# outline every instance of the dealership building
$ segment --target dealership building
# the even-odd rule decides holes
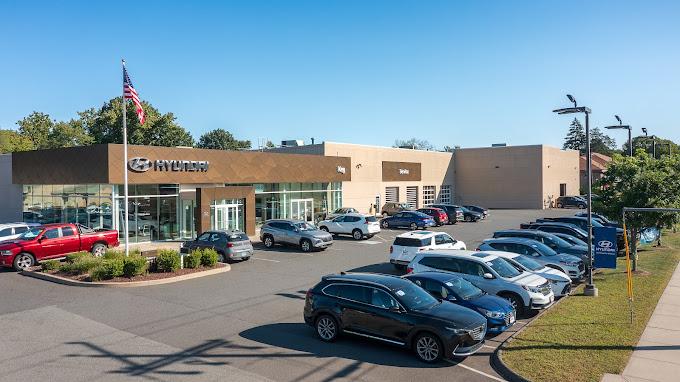
[[[259,151],[232,151],[128,145],[128,159],[123,161],[123,146],[114,144],[20,152],[0,156],[0,222],[25,221],[42,223],[73,222],[96,228],[123,229],[126,218],[131,242],[186,239],[208,229],[240,229],[253,236],[258,226],[268,219],[283,218],[318,221],[329,212],[341,207],[353,207],[364,213],[379,213],[380,206],[386,202],[401,202],[417,208],[433,203],[476,204],[491,208],[546,208],[556,196],[577,194],[579,186],[579,152],[562,150],[544,145],[457,149],[452,153],[325,142],[324,143]],[[124,164],[129,178],[129,200],[127,217],[124,212],[123,186]]]

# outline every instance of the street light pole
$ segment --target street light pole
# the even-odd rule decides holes
[[[585,119],[586,144],[587,166],[587,230],[588,238],[587,245],[589,257],[588,282],[584,289],[584,296],[598,296],[598,289],[595,287],[593,277],[593,251],[592,244],[593,240],[592,235],[592,160],[590,139],[589,118],[591,111],[588,107],[578,107],[576,101],[572,95],[567,94],[567,98],[574,104],[574,107],[553,110],[554,113],[560,114],[585,113]]]
[[[617,125],[606,126],[605,129],[624,129],[628,130],[628,140],[629,152],[629,156],[633,157],[632,136],[632,132],[631,134],[632,127],[629,125],[624,125],[623,126],[622,121],[618,115],[615,115],[616,120],[620,123]]]

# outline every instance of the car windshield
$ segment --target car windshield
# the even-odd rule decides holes
[[[555,237],[550,237],[546,238],[547,241],[552,244],[559,248],[567,248],[572,246],[572,244],[571,244],[565,240],[557,236],[553,236]]]
[[[36,238],[44,229],[39,227],[35,227],[25,232],[18,237],[18,239],[24,240],[28,240]]]
[[[486,262],[486,264],[494,270],[500,276],[504,278],[513,278],[520,275],[519,271],[503,258],[497,258]]]
[[[464,300],[468,300],[484,294],[484,292],[480,289],[468,281],[462,278],[457,278],[449,280],[445,283],[454,293]]]
[[[423,310],[428,309],[439,303],[438,300],[433,297],[423,289],[413,284],[409,284],[399,288],[394,291],[397,298],[404,306],[411,310]]]
[[[542,243],[538,242],[530,244],[530,245],[534,250],[539,251],[541,255],[546,256],[556,256],[557,254],[558,253],[548,246]]]
[[[574,244],[572,245],[587,246],[587,243],[573,236],[569,236],[568,241],[572,243]],[[567,240],[566,238],[565,240]]]
[[[310,231],[318,229],[313,225],[306,222],[297,222],[299,223],[294,223],[295,228],[299,229],[301,231]]]
[[[513,260],[520,264],[531,271],[537,271],[543,268],[543,266],[532,259],[529,258],[525,256],[519,256],[515,257],[511,260]]]

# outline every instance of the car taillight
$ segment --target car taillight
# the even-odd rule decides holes
[[[393,246],[391,245],[390,244],[389,251],[390,254],[393,253]]]
[[[406,273],[409,274],[413,272],[413,268],[411,267],[407,267],[406,269]]]
[[[228,248],[232,248],[234,245],[232,242],[228,242],[227,245]]]

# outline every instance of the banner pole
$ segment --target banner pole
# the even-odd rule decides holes
[[[626,254],[626,263],[627,285],[627,292],[629,304],[630,316],[630,324],[633,324],[633,300],[632,279],[632,275],[630,259],[630,254],[628,236],[626,224],[625,219],[625,209],[624,209],[622,217],[623,222],[622,223],[624,238],[624,242]]]

